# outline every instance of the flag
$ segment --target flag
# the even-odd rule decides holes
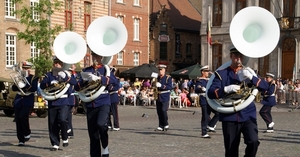
[[[206,31],[207,35],[207,43],[210,45],[212,45],[211,32],[211,22],[210,18],[211,20],[210,15],[211,17],[210,5],[208,8],[208,14],[207,27],[207,31],[206,29],[207,33]]]
[[[207,41],[209,45],[212,45],[211,32],[210,20],[209,22],[208,20],[207,27]]]

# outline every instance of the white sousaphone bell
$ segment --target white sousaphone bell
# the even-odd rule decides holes
[[[263,57],[267,55],[273,51],[276,46],[277,46],[280,34],[280,31],[278,23],[275,17],[267,10],[261,7],[251,6],[241,10],[234,16],[230,25],[230,37],[232,42],[236,49],[244,55],[251,58],[258,58]],[[252,88],[247,95],[246,99],[233,100],[230,102],[225,102],[224,100],[220,100],[210,99],[206,97],[209,105],[215,110],[222,113],[232,113],[237,112],[243,109],[249,105],[255,98],[258,92],[257,88]],[[215,77],[214,73],[210,78],[206,87],[208,90],[212,83],[212,82]],[[231,65],[231,60],[221,66],[217,70],[223,69]]]
[[[53,45],[53,49],[56,56],[59,60],[61,60],[64,64],[63,70],[68,70],[71,64],[77,63],[81,61],[84,57],[86,53],[87,49],[86,43],[82,36],[74,32],[68,31],[66,32],[60,33],[55,39]],[[41,95],[47,100],[54,100],[60,98],[67,91],[71,84],[62,82],[61,83],[51,86],[43,90],[41,90]],[[69,74],[68,72],[65,73]]]
[[[118,53],[123,49],[127,42],[128,35],[127,30],[123,22],[118,19],[114,17],[109,16],[105,16],[97,19],[92,22],[89,26],[86,33],[86,39],[89,47],[92,51],[98,55],[103,57],[101,61],[104,66],[106,70],[106,76],[110,76],[110,69],[108,65],[112,62],[113,56]],[[78,92],[78,95],[83,102],[89,102],[95,99],[105,90],[106,86],[102,85],[98,82],[99,86],[94,88],[94,84],[89,85],[89,87],[85,87],[84,90]]]

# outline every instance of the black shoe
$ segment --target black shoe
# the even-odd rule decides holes
[[[63,147],[68,147],[70,145],[67,143],[63,143]]]
[[[59,146],[55,145],[51,148],[50,147],[50,151],[55,151],[59,150]]]
[[[109,154],[102,154],[102,157],[109,157]]]
[[[18,146],[25,146],[25,142],[19,142]]]

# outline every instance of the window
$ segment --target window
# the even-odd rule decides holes
[[[132,40],[139,41],[139,23],[140,19],[136,18],[134,18],[134,39]]]
[[[236,13],[242,9],[246,7],[246,0],[236,0]]]
[[[87,52],[84,58],[84,67],[89,67],[91,62],[90,59],[91,61],[91,51],[88,47],[87,49]]]
[[[265,9],[270,11],[270,0],[260,0],[259,2],[259,6],[263,8],[265,8]]]
[[[66,28],[70,30],[71,30],[72,26],[72,8],[73,4],[72,0],[65,0],[65,28]]]
[[[84,2],[84,30],[86,31],[88,28],[91,22],[91,3],[87,2]]]
[[[214,0],[213,3],[213,14],[212,12],[213,16],[212,14],[213,18],[212,25],[215,26],[221,26],[222,20],[222,0]]]
[[[125,52],[122,51],[118,53],[117,56],[117,65],[123,65],[123,53]]]
[[[6,50],[6,67],[10,67],[14,65],[15,63],[16,65],[16,35],[14,34],[6,34],[6,46],[5,44]]]
[[[117,0],[117,3],[124,3],[123,0]]]
[[[296,1],[294,0],[284,0],[283,3],[284,7],[283,5],[283,16],[287,18],[288,20],[288,28],[293,28],[294,26],[295,9],[296,5]]]
[[[14,3],[13,4],[13,0],[5,0],[5,17],[8,18],[16,18],[16,15],[14,13],[16,9],[16,7]]]
[[[36,48],[36,46],[34,42],[32,42],[30,47],[31,51],[31,58],[34,58],[39,56],[40,52],[40,50]]]
[[[132,5],[136,6],[140,6],[140,4],[139,0],[134,0],[134,4]]]
[[[36,11],[36,7],[38,7],[39,1],[40,0],[30,0],[30,5],[32,9],[32,19],[36,20],[34,21],[39,21],[40,17],[40,14]]]
[[[163,60],[167,60],[167,42],[160,42],[160,59]]]
[[[133,58],[134,66],[140,65],[139,64],[139,53],[138,52],[134,52],[134,60]]]
[[[191,43],[187,43],[186,46],[186,57],[188,58],[192,58],[191,45],[192,47]]]
[[[160,34],[159,32],[160,35],[164,34],[168,34],[167,31],[167,24],[161,24],[160,27]]]
[[[212,47],[212,70],[216,70],[217,68],[221,66],[222,62],[222,44],[213,44]]]
[[[117,18],[118,19],[124,23],[124,16],[122,15],[118,15]]]

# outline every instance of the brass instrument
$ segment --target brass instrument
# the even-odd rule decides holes
[[[158,98],[158,88],[156,87],[157,79],[158,78],[153,78],[153,80],[154,80],[152,84],[153,92],[154,100],[157,100]]]
[[[26,78],[27,77],[24,77],[21,73],[21,71],[19,67],[19,64],[17,64],[12,67],[13,68],[13,72],[10,73],[10,76],[14,83],[18,88],[22,96],[23,95],[27,96],[33,93],[30,92],[24,92],[20,86],[18,85],[21,84],[26,85],[26,84],[30,85],[30,84]]]
[[[252,7],[247,7],[239,11],[233,18],[230,25],[230,38],[235,48],[246,57],[257,58],[263,57],[267,55],[272,52],[277,45],[279,38],[280,34],[280,30],[276,18],[267,10],[261,7],[251,6]],[[243,88],[235,94],[231,95],[227,95],[225,98],[219,99],[210,99],[206,97],[209,105],[215,110],[222,113],[232,113],[237,112],[245,108],[250,104],[251,104],[256,97],[258,90],[254,87],[250,87],[244,83],[242,83]],[[206,88],[209,89],[216,74],[212,74],[207,84]],[[226,68],[231,65],[231,61],[230,61],[220,66],[217,70]],[[253,70],[245,68],[242,63],[244,69],[246,69],[250,72],[254,75]]]

